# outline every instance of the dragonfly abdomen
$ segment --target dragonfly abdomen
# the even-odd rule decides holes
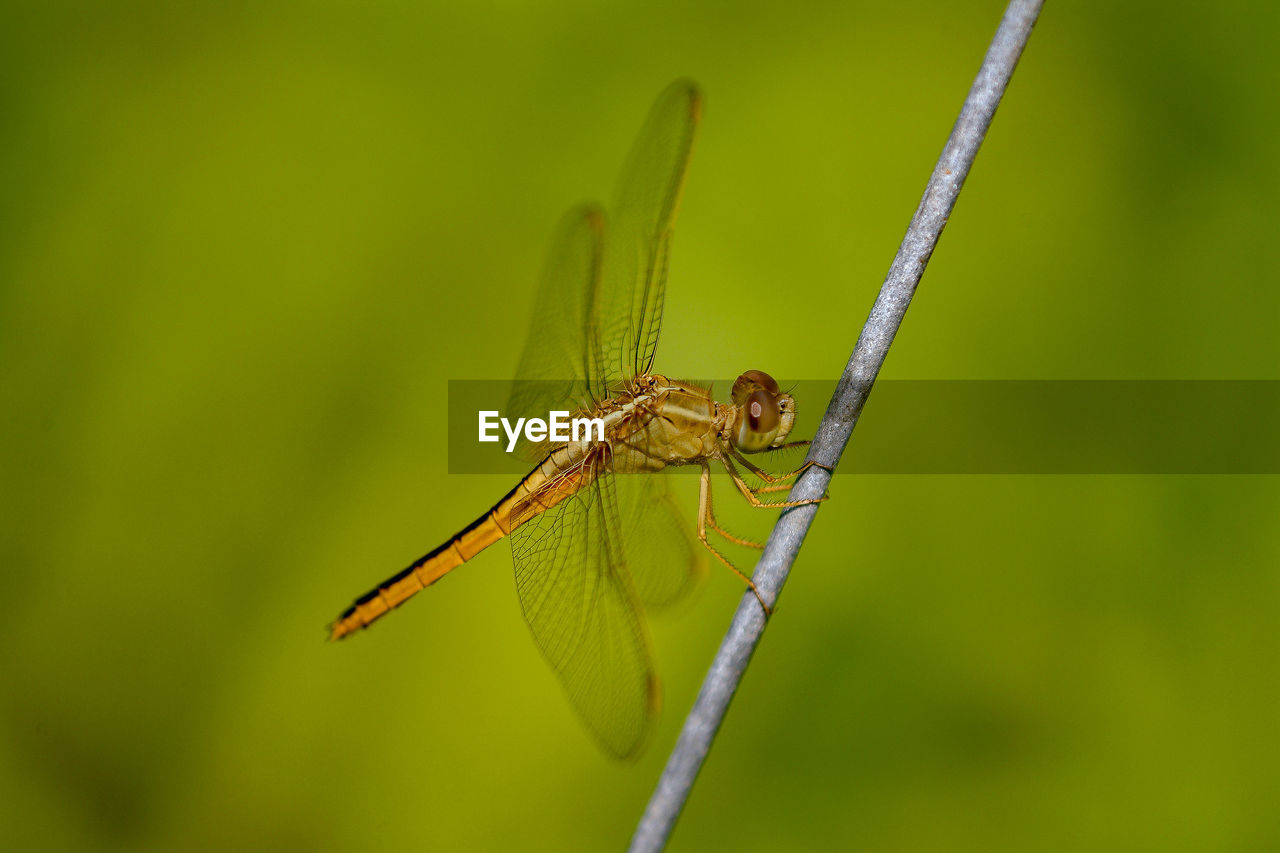
[[[509,534],[517,527],[575,493],[589,481],[578,454],[568,449],[559,449],[551,455],[487,512],[446,542],[357,599],[331,626],[330,640],[341,639],[367,626]]]
[[[468,560],[490,545],[506,536],[508,531],[499,524],[498,515],[507,499],[501,502],[451,539],[357,599],[332,625],[330,639],[337,640],[367,626]]]

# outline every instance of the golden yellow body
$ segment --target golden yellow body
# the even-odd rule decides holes
[[[604,442],[573,442],[549,447],[548,456],[496,505],[457,535],[355,601],[331,626],[331,639],[338,639],[367,626],[534,517],[581,490],[602,473],[635,474],[656,472],[669,465],[704,464],[732,453],[731,436],[740,418],[738,406],[717,403],[706,388],[652,374],[634,378],[630,388],[606,400],[585,416],[602,418],[606,425]]]

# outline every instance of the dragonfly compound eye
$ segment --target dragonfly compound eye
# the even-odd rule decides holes
[[[775,439],[782,423],[782,416],[777,397],[763,388],[756,388],[741,405],[738,424],[733,443],[742,451],[752,453],[762,451],[769,447]]]
[[[779,390],[777,383],[770,375],[762,371],[756,370],[748,370],[742,376],[754,382],[772,394],[777,394]]]
[[[762,389],[754,392],[749,398],[746,409],[748,425],[752,432],[762,433],[775,431],[780,420],[780,410],[776,398],[767,391]]]
[[[732,388],[731,397],[736,405],[743,405],[750,394],[758,389],[768,391],[771,396],[778,394],[779,388],[776,381],[767,373],[757,370],[748,370],[738,377]]]

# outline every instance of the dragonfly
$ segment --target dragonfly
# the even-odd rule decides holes
[[[604,420],[604,436],[560,443],[523,441],[519,451],[537,465],[505,497],[455,536],[357,599],[331,626],[331,639],[341,639],[363,629],[501,539],[511,539],[518,597],[534,638],[587,727],[607,752],[628,759],[641,752],[659,710],[661,694],[644,613],[677,601],[704,572],[707,553],[736,573],[770,613],[757,588],[710,540],[710,534],[753,549],[763,545],[725,531],[714,518],[711,490],[711,464],[725,468],[739,493],[754,507],[786,508],[812,502],[762,497],[785,489],[811,462],[785,474],[768,474],[745,455],[809,444],[787,440],[795,420],[795,402],[766,372],[748,369],[733,384],[729,403],[716,402],[710,389],[652,372],[661,322],[672,232],[701,115],[702,97],[696,84],[681,79],[666,88],[655,103],[626,162],[609,218],[597,205],[585,205],[571,211],[560,224],[537,293],[534,316],[508,401],[508,410],[520,416],[566,409]],[[668,488],[664,468],[701,466],[696,542]],[[762,485],[750,485],[739,469],[749,471]]]

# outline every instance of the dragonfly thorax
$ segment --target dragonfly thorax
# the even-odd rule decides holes
[[[632,379],[625,388],[599,405],[596,415],[605,421],[605,441],[609,445],[612,470],[619,473],[650,472],[669,466],[696,464],[725,455],[731,448],[744,452],[756,452],[783,445],[794,423],[794,400],[780,391],[772,378],[760,371],[747,371],[735,383],[730,403],[717,403],[707,388],[650,373]]]
[[[652,472],[671,465],[695,464],[718,455],[724,418],[722,408],[712,398],[708,390],[694,384],[672,380],[656,374],[647,374],[633,379],[628,388],[601,404],[598,411],[605,423],[605,437],[611,452],[611,469],[618,473]]]

